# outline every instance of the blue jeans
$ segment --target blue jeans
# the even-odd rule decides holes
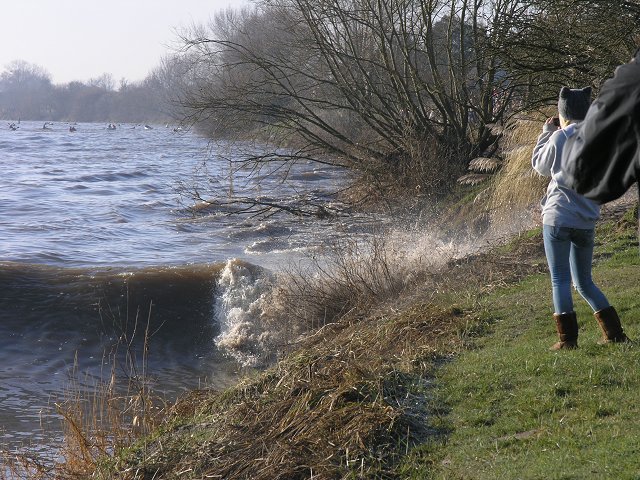
[[[589,304],[594,312],[609,307],[609,302],[605,296],[592,280],[592,262],[594,243],[594,229],[580,229],[543,225],[543,234],[544,246],[551,277],[555,313],[568,313],[574,310],[571,292],[571,280],[580,294]]]

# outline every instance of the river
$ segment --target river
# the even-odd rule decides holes
[[[17,130],[10,130],[5,121],[0,127],[0,342],[0,444],[9,451],[25,445],[49,450],[59,439],[59,420],[52,407],[80,374],[89,387],[109,373],[114,362],[123,362],[123,344],[141,356],[148,349],[148,374],[155,390],[171,400],[184,391],[205,385],[220,388],[231,385],[252,360],[251,354],[241,356],[220,346],[238,343],[219,341],[234,332],[233,319],[245,316],[267,287],[273,272],[343,237],[367,232],[373,220],[363,217],[335,219],[300,218],[282,214],[268,218],[235,216],[211,209],[193,213],[190,193],[197,185],[201,192],[223,196],[227,192],[281,199],[303,194],[324,200],[342,184],[343,172],[308,164],[289,171],[286,179],[239,168],[230,179],[231,161],[239,159],[238,144],[212,144],[196,134],[163,126],[119,125],[114,131],[101,124],[77,124],[72,132],[69,124],[21,122]],[[151,334],[145,347],[144,332]]]

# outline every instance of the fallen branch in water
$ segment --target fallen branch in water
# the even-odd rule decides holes
[[[319,219],[323,219],[337,217],[344,217],[349,215],[347,208],[327,204],[303,199],[296,204],[288,204],[278,201],[270,199],[264,199],[249,197],[238,197],[222,200],[208,199],[206,200],[197,196],[198,203],[189,209],[194,213],[197,212],[208,211],[223,212],[227,215],[248,215],[251,217],[270,217],[282,212],[301,217],[314,217]]]

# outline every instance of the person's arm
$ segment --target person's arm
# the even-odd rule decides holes
[[[534,170],[543,176],[551,176],[553,163],[556,157],[556,147],[554,142],[549,141],[554,132],[559,128],[553,123],[553,119],[549,118],[544,125],[542,134],[538,137],[536,145],[533,151],[531,163]]]

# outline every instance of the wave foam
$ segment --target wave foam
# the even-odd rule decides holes
[[[215,314],[216,319],[222,331],[215,339],[216,346],[222,351],[232,356],[244,366],[256,366],[270,353],[269,340],[270,334],[263,325],[261,321],[266,300],[274,285],[274,277],[269,271],[254,265],[234,259],[228,261],[221,273],[217,283]]]

